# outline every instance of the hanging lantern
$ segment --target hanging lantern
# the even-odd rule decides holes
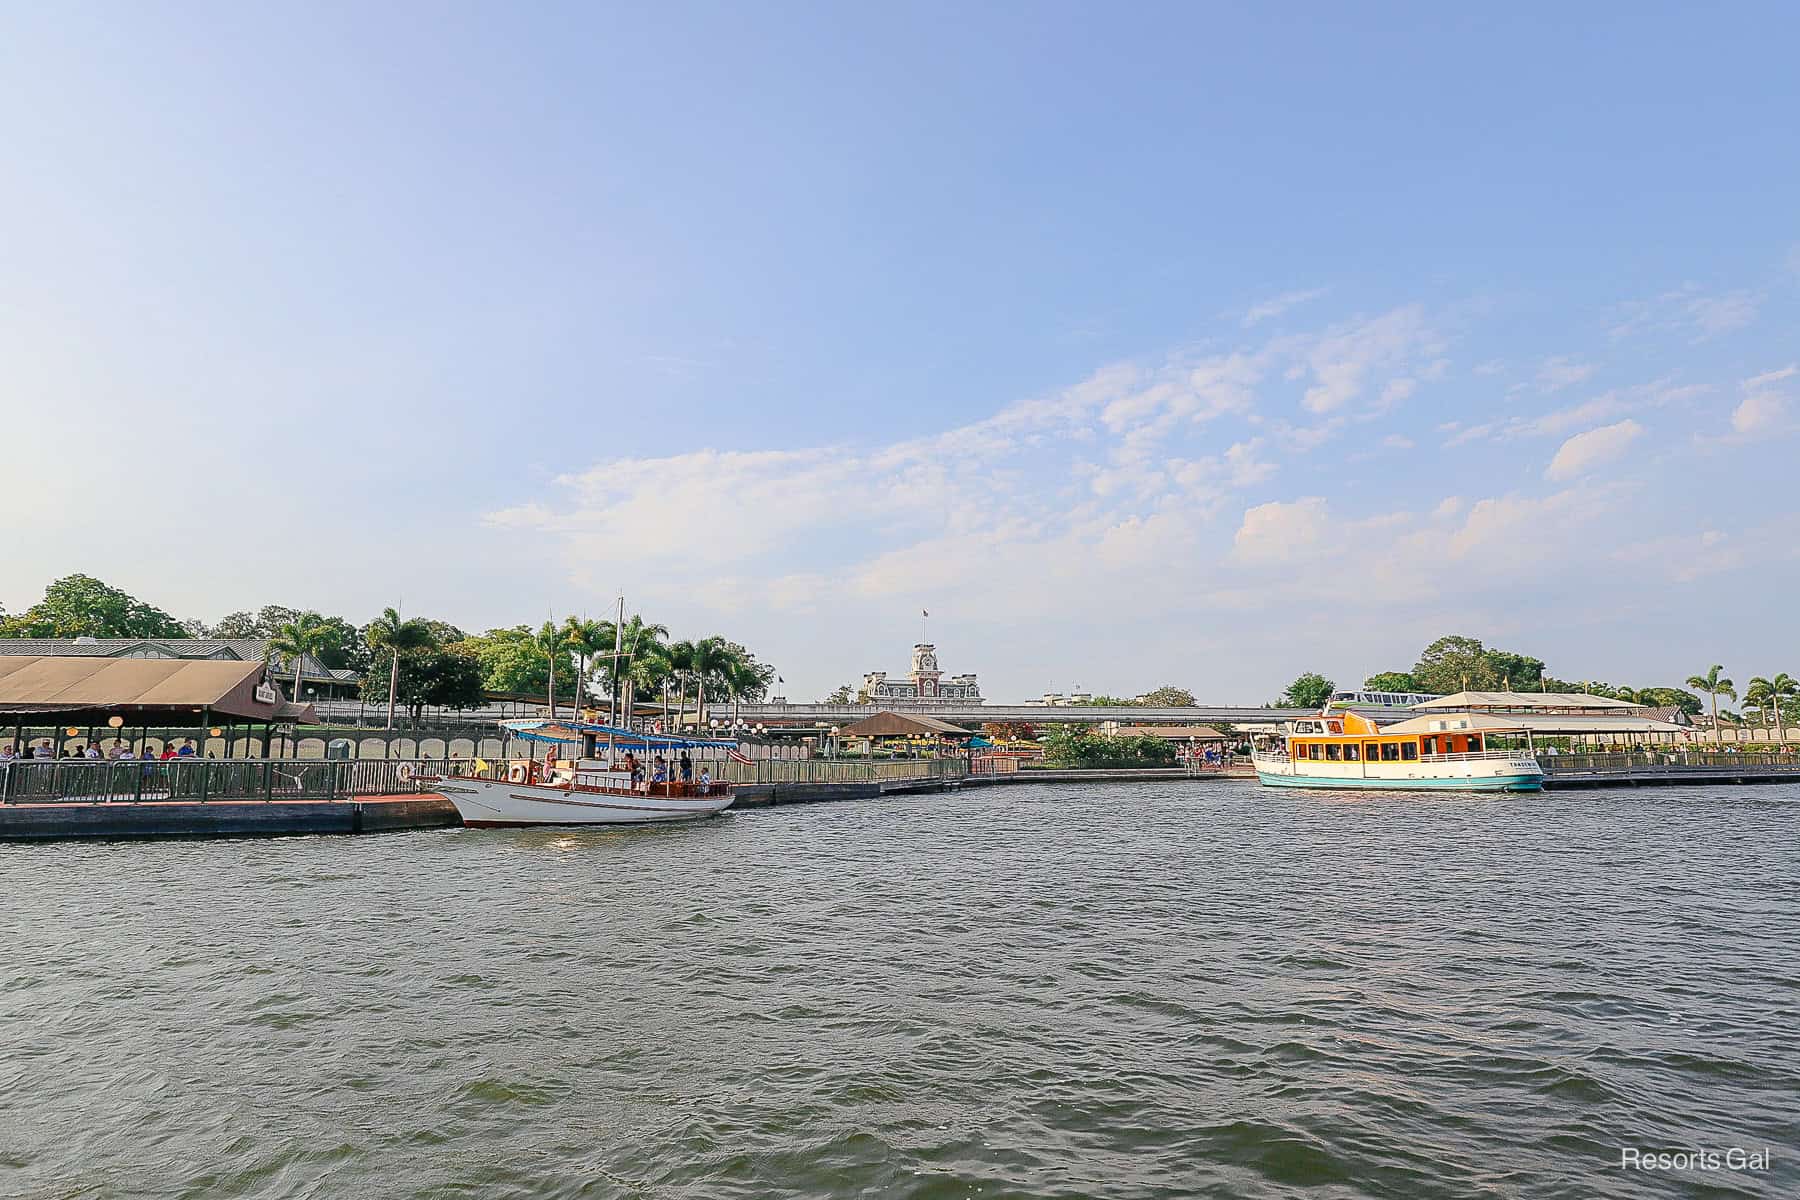
[[[216,737],[221,737],[223,732],[221,728],[216,727],[209,729],[209,736],[217,738]]]
[[[107,724],[114,729],[118,729],[122,727],[124,723],[124,718],[118,715],[114,715],[108,718]]]
[[[72,737],[79,735],[80,731],[79,727],[71,727],[66,727],[65,731],[66,735]]]

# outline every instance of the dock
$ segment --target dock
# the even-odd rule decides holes
[[[402,760],[283,763],[276,759],[240,764],[158,764],[147,787],[141,766],[127,777],[75,768],[75,778],[94,790],[62,788],[54,795],[11,779],[12,796],[0,803],[0,842],[75,839],[345,835],[453,827],[461,824],[455,808],[441,795],[419,791]],[[1097,786],[1141,782],[1207,783],[1227,779],[1254,781],[1254,772],[1237,769],[1197,771],[1190,767],[1122,769],[1032,769],[999,774],[972,774],[944,769],[956,759],[918,760],[916,772],[899,769],[907,763],[837,764],[854,770],[826,771],[827,764],[779,764],[781,778],[737,783],[734,811],[1040,783]],[[1800,762],[1795,754],[1667,753],[1546,756],[1546,790],[1800,782]]]

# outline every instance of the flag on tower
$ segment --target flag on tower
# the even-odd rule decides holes
[[[929,612],[925,610],[922,610],[922,617],[929,617]]]

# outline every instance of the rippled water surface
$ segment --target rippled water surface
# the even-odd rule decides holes
[[[606,833],[466,831],[260,841],[0,845],[4,946],[0,987],[0,1197],[640,1197],[1719,1196],[1800,1195],[1800,787],[1578,792],[1529,797],[1374,798],[1279,792],[1215,781],[1091,788],[1039,785],[743,813],[691,827]],[[1770,1150],[1765,1171],[1622,1171],[1623,1150]]]

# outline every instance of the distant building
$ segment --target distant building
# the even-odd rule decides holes
[[[270,652],[266,639],[229,639],[107,638],[80,637],[74,638],[44,638],[0,639],[0,656],[96,657],[162,660],[211,660],[269,662],[269,677],[291,690],[293,682],[293,664]],[[309,654],[301,662],[302,687],[313,690],[317,699],[355,694],[361,682],[354,671],[334,670]]]
[[[863,702],[887,708],[942,704],[946,702],[983,704],[976,675],[967,674],[944,677],[939,669],[934,644],[920,643],[913,647],[911,671],[904,677],[890,678],[886,672],[870,672],[864,676],[859,692]]]
[[[1081,692],[1073,692],[1066,695],[1052,692],[1047,692],[1041,698],[1033,703],[1053,707],[1078,706],[1087,706],[1092,704],[1093,697],[1091,693]]]

